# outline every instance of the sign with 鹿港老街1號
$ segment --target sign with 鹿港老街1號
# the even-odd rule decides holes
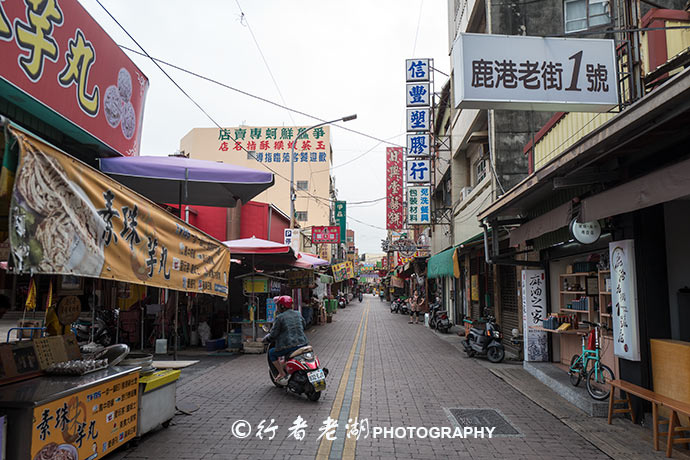
[[[455,106],[460,108],[562,111],[605,112],[618,104],[617,65],[613,40],[570,38],[551,38],[481,34],[459,34],[453,46],[452,58],[456,76],[454,83]]]

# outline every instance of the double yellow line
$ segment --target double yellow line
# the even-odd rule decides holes
[[[363,315],[357,330],[337,391],[330,415],[331,419],[338,420],[343,406],[347,385],[356,353],[359,340],[363,327],[364,329],[360,346],[351,404],[348,419],[354,420],[358,417],[361,395],[361,390],[363,378],[364,355],[365,353],[369,310],[368,306]],[[324,436],[321,441],[316,457],[317,460],[324,460],[329,458],[333,442]],[[345,442],[342,459],[355,459],[356,437],[345,438]]]

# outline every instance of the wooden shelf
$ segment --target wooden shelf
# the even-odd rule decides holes
[[[597,275],[597,272],[581,272],[577,273],[566,274],[562,274],[558,275],[561,277],[569,277],[588,276],[593,276]]]
[[[563,308],[560,309],[561,312],[578,313],[584,313],[589,314],[589,311],[587,310],[578,310]]]
[[[603,295],[612,295],[612,293],[610,292],[601,292],[598,294]]]
[[[599,273],[610,273],[610,270],[600,270]]]
[[[609,317],[609,318],[613,316],[610,314],[604,313],[600,313],[600,316],[605,317]]]
[[[529,330],[530,329],[552,333],[558,334],[577,335],[583,335],[587,332],[582,331],[578,329],[570,329],[563,331],[559,331],[554,329],[550,329],[544,328],[540,326],[529,326]]]
[[[586,294],[586,291],[560,291],[561,294]]]

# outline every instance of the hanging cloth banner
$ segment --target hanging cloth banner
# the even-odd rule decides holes
[[[20,146],[20,161],[15,181],[10,212],[10,240],[15,272],[72,275],[115,280],[189,292],[196,292],[226,297],[228,293],[228,279],[230,264],[230,252],[223,244],[166,212],[162,208],[85,164],[14,128],[10,128]]]
[[[35,281],[33,277],[30,280],[29,288],[28,289],[27,298],[25,304],[25,310],[35,310],[37,303],[37,294]]]

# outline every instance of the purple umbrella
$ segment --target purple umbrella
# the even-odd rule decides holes
[[[100,158],[100,171],[157,203],[172,203],[179,202],[183,204],[204,206],[235,207],[237,199],[245,203],[274,184],[274,178],[272,173],[224,163],[178,157],[152,156],[138,156],[134,157]]]

